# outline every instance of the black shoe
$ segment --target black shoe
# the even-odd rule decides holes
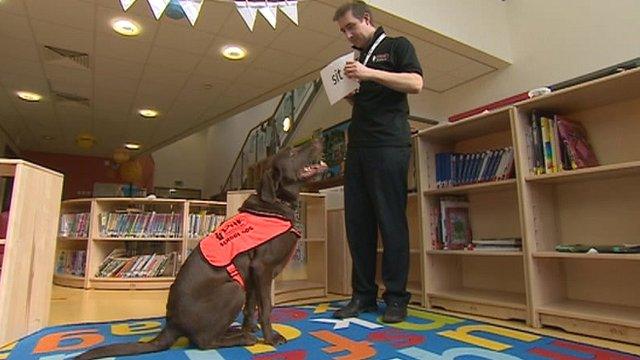
[[[401,322],[405,320],[407,316],[407,309],[406,305],[403,305],[396,301],[394,301],[387,305],[383,315],[382,320],[385,323],[397,323]]]
[[[352,317],[356,317],[362,312],[377,312],[377,304],[375,300],[367,302],[357,298],[352,298],[350,302],[345,306],[339,309],[332,314],[334,318],[342,319]]]

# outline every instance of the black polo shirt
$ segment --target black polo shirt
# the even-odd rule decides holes
[[[354,97],[354,104],[348,133],[349,137],[348,142],[348,147],[410,146],[410,129],[408,121],[409,107],[406,93],[399,92],[372,81],[362,81],[359,90]],[[371,68],[390,72],[405,73],[417,73],[422,75],[422,70],[413,46],[405,37],[392,38],[387,36],[375,49],[366,66]],[[384,33],[383,27],[378,27],[375,32],[372,40],[366,49],[361,50],[359,61],[364,62],[368,52],[378,37]]]

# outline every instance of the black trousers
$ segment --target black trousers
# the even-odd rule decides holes
[[[378,148],[349,148],[347,152],[344,180],[345,212],[346,231],[353,264],[352,273],[352,282],[353,296],[366,301],[374,300],[377,296],[378,288],[375,282],[377,250],[377,234],[379,229],[383,244],[382,267],[382,279],[386,289],[383,298],[387,304],[396,301],[405,305],[409,303],[410,295],[406,290],[409,266],[409,238],[406,214],[407,198],[407,176],[411,147],[380,147]]]

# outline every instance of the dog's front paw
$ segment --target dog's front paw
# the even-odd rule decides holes
[[[254,333],[258,331],[259,330],[257,324],[255,323],[245,323],[247,324],[243,324],[242,327],[243,332],[248,333]]]
[[[273,334],[270,339],[265,339],[265,342],[270,345],[275,346],[277,346],[283,344],[287,342],[286,338],[285,338],[280,334],[279,333],[274,331]]]
[[[258,341],[258,340],[257,336],[252,333],[244,333],[244,335],[245,341],[247,346],[255,345]]]

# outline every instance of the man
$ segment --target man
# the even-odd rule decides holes
[[[371,12],[367,5],[360,1],[346,4],[337,9],[334,19],[347,39],[360,53],[359,59],[346,63],[345,75],[360,82],[360,89],[347,99],[353,106],[348,136],[348,145],[344,179],[345,217],[348,242],[353,262],[352,275],[352,298],[349,304],[336,311],[333,315],[337,318],[357,317],[363,311],[377,311],[376,299],[378,290],[375,280],[377,248],[377,233],[379,228],[383,244],[382,277],[386,290],[383,296],[386,306],[382,320],[390,324],[405,320],[410,295],[406,290],[409,265],[409,241],[406,215],[407,193],[407,174],[411,149],[408,119],[409,109],[407,95],[419,93],[423,87],[422,70],[412,45],[406,38],[387,37],[382,28],[373,26]]]

